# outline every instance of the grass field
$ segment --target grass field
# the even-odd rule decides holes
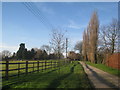
[[[29,62],[33,62],[31,64],[28,64],[28,67],[33,67],[33,63],[34,62],[34,68],[35,66],[34,70],[37,70],[37,66],[36,68],[37,64],[36,62],[38,61],[29,61]],[[9,64],[9,69],[18,69],[18,64]],[[18,73],[18,70],[14,70],[16,71],[9,71],[9,75],[14,75]],[[24,63],[27,61],[9,61],[9,63]],[[51,62],[52,61],[52,62],[56,62],[58,60],[46,60],[46,61],[47,62],[49,62],[49,63],[46,63],[46,64],[47,65],[51,65],[50,61]],[[2,66],[1,70],[5,70],[6,68],[5,64],[2,64],[1,68]],[[26,64],[20,64],[20,68],[25,68],[26,66]],[[43,70],[45,68],[44,65],[45,66],[45,63],[42,64],[43,63],[40,63],[39,66],[42,66],[43,65]],[[3,72],[0,72],[1,75],[2,73],[2,76],[5,76],[5,71],[1,71]],[[21,69],[23,70],[20,70],[20,73],[25,73],[25,69]],[[33,71],[33,68],[29,68],[28,71],[29,72]],[[38,62],[44,62],[45,60],[41,60],[41,61]],[[2,61],[2,63],[5,63],[5,61]],[[52,66],[47,66],[46,68],[50,67]],[[52,65],[55,64],[56,63],[52,63]],[[38,68],[41,69],[42,69],[42,67]]]
[[[61,65],[60,70],[50,70],[50,69],[43,72],[37,72],[26,75],[22,75],[18,78],[19,77],[15,77],[11,78],[8,80],[3,79],[3,88],[91,88],[91,86],[87,77],[81,65],[76,61],[76,62],[62,66]]]
[[[87,62],[85,63],[95,67],[100,69],[111,74],[115,75],[120,77],[120,70],[109,67],[103,64],[96,64],[89,62]]]

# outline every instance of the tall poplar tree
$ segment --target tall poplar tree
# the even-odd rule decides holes
[[[90,34],[90,43],[89,43],[91,48],[89,49],[91,49],[90,51],[90,55],[91,59],[90,57],[91,61],[91,62],[96,63],[97,63],[97,51],[98,37],[99,23],[98,16],[96,11],[94,11],[90,20],[88,30],[89,28]]]

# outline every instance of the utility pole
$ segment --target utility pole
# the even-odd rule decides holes
[[[68,38],[66,38],[66,60],[67,58],[67,54],[68,42]]]

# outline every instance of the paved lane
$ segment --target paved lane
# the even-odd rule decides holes
[[[85,71],[88,76],[88,77],[95,88],[119,88],[120,90],[120,78],[116,76],[115,76],[103,71],[92,66],[88,65],[81,61],[80,63],[81,63]]]

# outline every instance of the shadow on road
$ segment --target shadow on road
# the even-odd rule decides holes
[[[102,83],[112,88],[117,88],[118,90],[118,87],[106,80],[102,77],[99,75],[94,71],[86,65],[86,69],[87,67],[92,73],[95,78],[96,76],[96,80],[97,79]]]

